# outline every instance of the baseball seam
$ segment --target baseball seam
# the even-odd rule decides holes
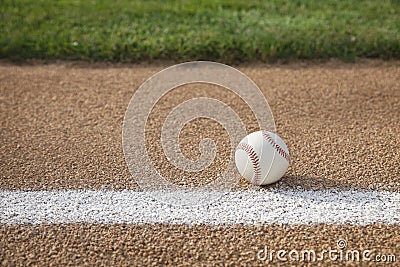
[[[274,139],[271,137],[267,131],[262,131],[262,134],[267,141],[268,142],[269,142],[278,153],[289,162],[290,162],[290,157],[288,153],[280,146],[276,143]]]
[[[261,177],[261,171],[260,162],[259,158],[254,150],[249,144],[245,143],[240,143],[237,147],[236,151],[238,150],[242,150],[246,152],[251,161],[252,162],[254,175],[252,181],[253,179],[253,183],[258,184],[259,184]]]

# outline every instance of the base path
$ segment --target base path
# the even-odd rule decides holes
[[[399,192],[400,185],[400,62],[363,61],[356,63],[297,63],[285,65],[248,64],[237,67],[257,83],[270,105],[275,118],[277,131],[291,151],[291,166],[280,182],[253,192],[248,190],[248,183],[244,181],[218,205],[185,211],[147,201],[124,163],[121,140],[123,118],[130,99],[142,82],[170,64],[123,65],[72,63],[18,65],[0,62],[0,241],[0,265],[106,265],[110,266],[185,265],[239,265],[264,266],[269,262],[256,257],[261,249],[292,251],[337,249],[339,244],[347,244],[345,250],[371,250],[371,258],[358,264],[373,266],[394,254],[400,260]],[[224,89],[200,84],[177,89],[164,97],[154,109],[146,133],[148,149],[155,166],[167,177],[177,173],[161,154],[159,129],[165,117],[177,104],[194,97],[213,97],[227,104],[245,120],[249,131],[257,130],[253,116],[238,98]],[[203,138],[212,138],[219,148],[215,163],[201,176],[182,174],[185,182],[194,184],[215,179],[227,163],[227,136],[217,123],[200,119],[189,124],[181,131],[181,151],[189,158],[199,157],[198,143]],[[317,263],[326,266],[344,265],[343,260],[325,258]],[[272,263],[289,265],[274,257]],[[299,265],[315,263],[301,260]]]

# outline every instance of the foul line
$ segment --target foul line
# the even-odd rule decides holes
[[[134,224],[156,223],[171,224],[185,224],[194,225],[198,224],[213,225],[224,224],[233,225],[237,224],[244,225],[276,224],[287,225],[310,224],[337,224],[366,225],[376,223],[400,225],[400,193],[357,190],[342,191],[338,190],[310,191],[280,190],[239,191],[227,192],[218,202],[206,206],[190,207],[177,207],[162,203],[152,198],[145,192],[128,190],[122,191],[90,191],[86,190],[56,191],[0,191],[0,225],[29,224],[63,224],[67,223]]]

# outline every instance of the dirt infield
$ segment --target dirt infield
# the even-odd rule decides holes
[[[1,110],[0,119],[2,126],[0,145],[2,150],[0,187],[4,189],[100,188],[108,185],[116,189],[135,188],[123,158],[121,140],[122,122],[127,105],[135,90],[143,81],[162,68],[161,66],[132,66],[114,67],[66,64],[34,66],[12,66],[3,64],[0,68],[1,90]],[[397,62],[388,63],[372,61],[364,64],[346,64],[334,63],[304,67],[300,65],[256,66],[245,66],[239,68],[257,83],[269,102],[275,118],[278,133],[287,143],[292,155],[292,165],[282,183],[288,186],[310,189],[351,187],[368,189],[373,188],[399,192],[400,138],[400,69]],[[190,97],[207,96],[219,99],[228,104],[243,117],[249,130],[256,130],[255,119],[239,98],[224,90],[205,86],[196,88],[188,86],[190,90],[181,89],[162,99],[150,117],[150,124],[147,128],[148,146],[156,165],[165,173],[171,170],[163,156],[159,141],[162,119],[171,107]],[[217,166],[224,166],[223,148],[227,138],[223,129],[214,123],[199,119],[197,123],[185,127],[182,133],[182,147],[188,156],[198,156],[197,143],[201,137],[210,137],[217,141],[221,150],[216,162],[209,171],[209,176],[215,176],[218,171]]]
[[[146,225],[142,226],[112,225],[57,225],[25,226],[1,228],[0,233],[3,242],[0,247],[2,251],[4,265],[49,265],[76,265],[161,266],[165,265],[176,266],[192,266],[197,265],[216,266],[266,266],[268,262],[287,267],[288,262],[281,262],[276,257],[276,251],[281,250],[297,250],[301,256],[303,250],[312,250],[316,252],[315,258],[298,261],[302,265],[321,266],[323,262],[327,266],[355,265],[372,266],[380,265],[374,259],[375,255],[388,255],[399,254],[399,240],[400,228],[377,225],[365,227],[354,227],[346,226],[338,227],[327,225],[284,227],[275,225],[259,227],[222,226],[214,227],[200,226],[190,227],[183,225]],[[338,261],[333,256],[331,261],[328,255],[321,256],[322,250],[337,249],[337,240],[346,240],[348,249],[343,249],[345,256],[348,250],[356,250],[361,254],[368,250],[372,251],[368,260],[352,261],[349,256],[348,261]],[[264,250],[267,245],[267,260],[264,254],[257,255],[260,250]],[[272,262],[269,257],[271,250],[275,250]]]
[[[1,124],[0,143],[0,189],[42,190],[47,189],[133,189],[139,187],[130,176],[123,157],[121,136],[124,113],[135,90],[150,76],[168,65],[116,65],[73,63],[18,65],[2,62],[0,66],[0,120]],[[365,61],[353,64],[333,62],[323,63],[298,63],[286,65],[245,65],[237,67],[255,81],[267,99],[274,115],[278,134],[284,139],[290,149],[292,164],[283,179],[271,187],[286,187],[312,190],[330,188],[341,190],[347,188],[400,192],[400,62]],[[194,227],[163,225],[127,226],[71,225],[42,225],[38,226],[0,226],[0,255],[4,265],[31,263],[41,265],[45,263],[100,264],[104,265],[149,263],[174,265],[175,260],[182,264],[197,263],[237,263],[266,264],[255,257],[256,250],[267,244],[275,249],[309,246],[321,250],[329,246],[334,247],[338,238],[345,238],[353,249],[368,249],[400,255],[399,226],[372,225],[367,227],[318,225],[308,226],[218,227],[198,226]],[[165,115],[175,104],[194,96],[214,97],[228,104],[245,119],[248,131],[256,130],[255,119],[239,98],[223,89],[207,86],[189,86],[175,91],[163,98],[155,109],[147,129],[148,136],[147,143],[156,167],[169,175],[174,172],[164,157],[160,157],[159,128]],[[215,139],[220,150],[216,162],[202,175],[207,181],[214,178],[226,163],[227,136],[219,125],[199,119],[186,127],[181,134],[184,153],[189,157],[198,157],[197,144],[203,136]],[[193,176],[189,182],[197,184],[199,177]],[[248,183],[241,179],[241,186],[246,187]]]

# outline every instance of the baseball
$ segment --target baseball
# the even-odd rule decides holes
[[[235,162],[239,173],[251,183],[257,185],[264,185],[273,183],[279,180],[285,173],[289,165],[290,159],[289,151],[283,140],[277,135],[268,131],[257,131],[246,136],[237,146],[235,154]]]

